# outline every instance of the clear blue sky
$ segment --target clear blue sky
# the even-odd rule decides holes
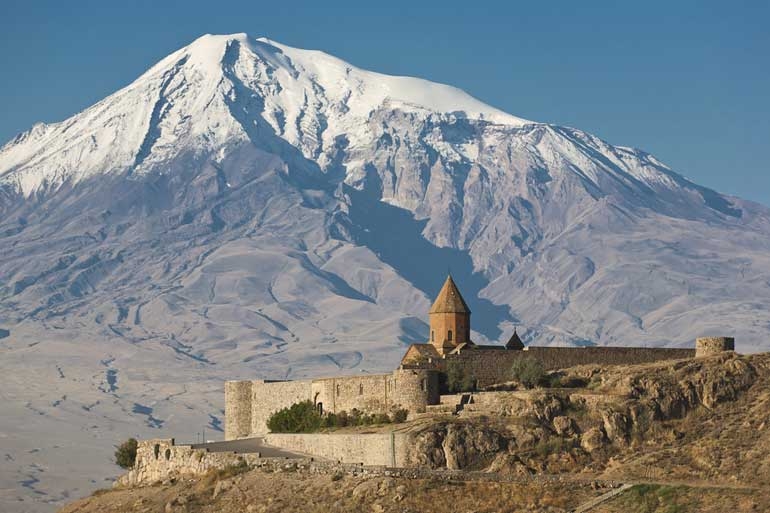
[[[374,2],[230,1],[70,1],[0,0],[0,138],[3,142],[39,121],[61,121],[127,84],[157,60],[205,33],[246,33],[266,36],[292,46],[325,50],[356,65],[386,73],[417,76],[458,86],[484,101],[519,117],[582,128],[615,144],[639,147],[655,154],[679,172],[704,185],[770,205],[770,2],[652,1],[463,2],[387,1]]]

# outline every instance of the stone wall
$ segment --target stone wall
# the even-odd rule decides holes
[[[249,436],[264,434],[268,432],[267,421],[272,414],[277,411],[298,402],[312,399],[311,380],[287,381],[267,381],[259,380],[252,382],[251,407],[251,432]]]
[[[394,405],[394,396],[395,392],[392,374],[380,374],[318,379],[312,382],[312,398],[315,404],[321,403],[324,412],[337,413],[344,411],[349,412],[353,409],[370,413],[388,412]]]
[[[139,441],[137,449],[137,456],[134,468],[117,480],[115,486],[133,486],[143,484],[149,484],[176,476],[183,475],[202,475],[212,470],[225,468],[243,463],[254,464],[259,458],[259,454],[238,454],[231,452],[209,452],[204,449],[194,449],[189,445],[175,445],[174,439],[154,439]]]
[[[427,369],[398,369],[392,373],[395,384],[396,394],[395,402],[401,407],[406,409],[412,413],[420,413],[425,411],[426,405],[438,404],[440,400],[439,383],[439,377],[437,372]]]
[[[424,369],[398,370],[390,374],[366,375],[296,381],[247,381],[227,382],[225,388],[225,440],[263,435],[268,432],[267,421],[274,412],[300,401],[311,400],[325,413],[349,412],[355,409],[368,413],[392,413],[395,409],[404,408],[413,413],[425,411],[425,405],[437,403],[439,399],[438,377],[435,372]]]
[[[546,370],[555,370],[584,364],[609,365],[627,365],[677,359],[691,358],[695,356],[695,349],[644,348],[622,347],[530,347],[526,350],[484,349],[467,349],[456,355],[447,355],[445,362],[456,361],[462,365],[464,369],[476,378],[478,388],[510,380],[510,369],[514,360],[526,357],[532,357],[542,362]]]
[[[291,451],[344,463],[356,463],[365,465],[404,466],[408,463],[409,435],[401,433],[372,433],[370,434],[269,434],[265,438],[267,444],[282,448]]]
[[[698,357],[708,356],[726,351],[734,351],[735,345],[734,337],[701,337],[696,339],[696,345],[695,356]]]
[[[252,386],[252,381],[229,381],[225,383],[225,439],[228,440],[247,437],[250,435],[252,426],[252,408],[251,404]]]
[[[360,434],[351,433],[347,434],[267,434],[264,441],[270,445],[306,455],[340,463],[395,467],[407,466],[410,446],[410,435],[403,433],[378,433]],[[210,452],[205,449],[196,449],[189,445],[176,445],[174,439],[152,439],[138,441],[136,466],[117,481],[116,485],[130,486],[148,484],[183,475],[202,475],[210,471],[241,464],[258,465],[265,461],[258,453]],[[285,461],[283,457],[275,460]]]

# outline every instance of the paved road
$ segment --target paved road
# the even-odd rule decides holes
[[[266,445],[263,438],[262,437],[252,438],[218,442],[211,442],[203,444],[193,444],[192,447],[196,449],[207,449],[212,452],[228,452],[230,451],[238,453],[259,453],[263,457],[304,458],[304,455],[291,452],[275,447]]]

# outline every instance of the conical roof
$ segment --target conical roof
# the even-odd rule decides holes
[[[450,274],[449,275],[432,306],[429,312],[430,314],[441,313],[461,313],[470,314],[471,312],[459,291]]]
[[[519,350],[525,347],[523,343],[517,333],[517,330],[515,329],[513,334],[505,345],[506,349]]]

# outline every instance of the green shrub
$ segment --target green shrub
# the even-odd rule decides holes
[[[354,408],[348,413],[348,426],[360,426],[362,423],[362,414],[358,409]]]
[[[321,422],[321,428],[332,428],[337,427],[337,421],[338,423],[337,416],[333,413],[328,413],[322,417]]]
[[[272,414],[267,421],[267,425],[271,432],[276,433],[308,433],[318,431],[322,424],[322,418],[312,401],[306,400],[282,409]]]
[[[392,413],[392,422],[395,423],[402,423],[406,421],[408,416],[408,410],[404,409],[398,409]]]
[[[587,379],[575,376],[567,376],[562,373],[557,372],[546,375],[542,381],[550,388],[584,388],[589,384]]]
[[[459,393],[472,391],[474,388],[475,379],[473,375],[467,372],[463,365],[455,361],[448,361],[446,369],[446,380],[447,388],[450,393]]]
[[[116,464],[125,469],[132,469],[135,464],[137,452],[137,440],[134,438],[130,438],[117,446],[116,445],[115,458]]]
[[[380,414],[376,414],[374,417],[374,423],[377,424],[387,424],[391,423],[391,419],[390,418],[387,414],[381,413]]]
[[[533,388],[542,382],[545,376],[543,364],[536,358],[526,356],[521,358],[516,359],[513,363],[510,370],[510,377],[528,388]]]

